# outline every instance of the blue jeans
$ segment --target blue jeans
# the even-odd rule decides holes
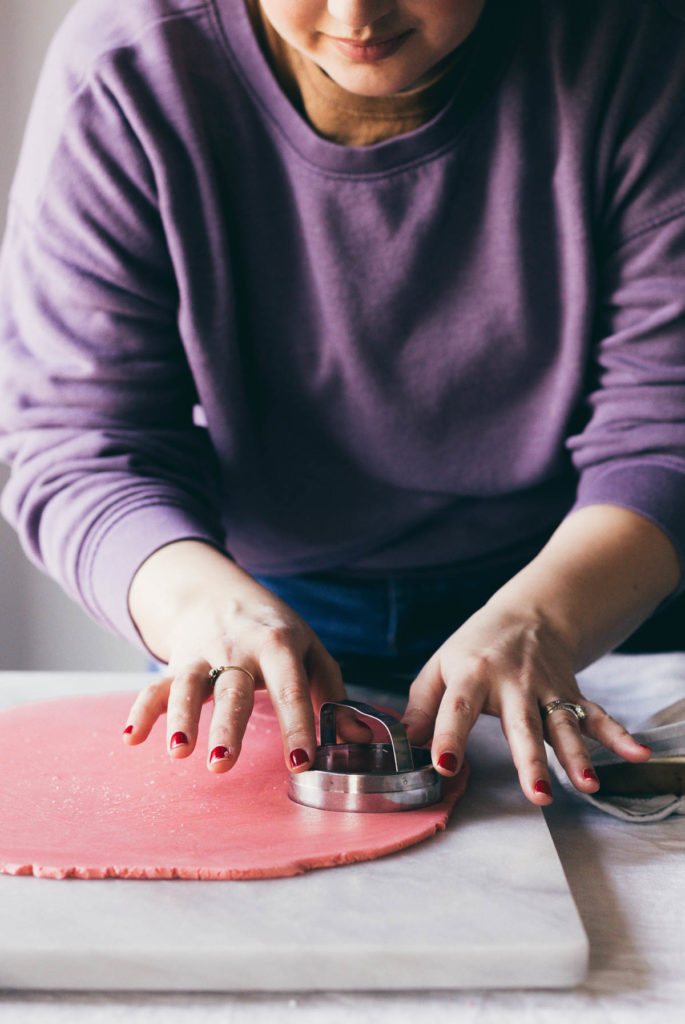
[[[323,572],[291,576],[257,576],[258,580],[291,607],[308,623],[330,653],[340,663],[345,683],[405,694],[416,674],[440,645],[501,586],[537,553],[529,547],[477,566],[446,569],[424,574],[390,574],[386,576],[357,576],[344,572]]]

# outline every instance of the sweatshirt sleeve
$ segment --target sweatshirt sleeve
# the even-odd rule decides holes
[[[685,211],[665,222],[648,227],[632,238],[604,264],[604,292],[599,310],[601,338],[597,345],[594,386],[589,397],[589,420],[583,431],[568,442],[580,476],[575,508],[601,503],[616,504],[641,514],[659,526],[670,538],[685,570]]]
[[[151,171],[142,147],[106,81],[92,69],[75,82],[62,55],[53,53],[45,68],[33,108],[12,193],[0,268],[0,455],[13,465],[3,497],[3,514],[17,530],[27,555],[59,582],[98,621],[136,644],[142,643],[128,614],[127,592],[136,569],[153,551],[177,539],[196,538],[220,546],[223,540],[218,511],[210,504],[217,477],[207,432],[193,423],[197,398],[178,328],[179,300]]]
[[[685,588],[685,147],[682,140],[685,121],[685,70],[681,61],[685,48],[685,26],[654,4],[642,8],[649,25],[638,25],[612,88],[596,156],[598,205],[595,244],[597,287],[593,357],[588,383],[587,419],[584,428],[568,440],[569,448],[580,477],[575,508],[598,503],[616,504],[641,514],[661,528],[673,542],[681,562],[681,590]]]

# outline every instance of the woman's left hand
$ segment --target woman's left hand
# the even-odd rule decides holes
[[[651,751],[632,738],[625,728],[598,705],[581,695],[572,667],[572,658],[557,633],[540,613],[522,612],[495,598],[478,611],[445,642],[427,662],[411,686],[408,705],[402,719],[412,743],[421,744],[432,738],[432,760],[437,772],[449,777],[457,773],[462,765],[468,734],[481,713],[498,716],[510,747],[523,792],[534,805],[549,805],[552,797],[544,740],[550,743],[574,786],[583,793],[594,793],[600,788],[583,736],[591,737],[630,762],[648,761]],[[543,721],[541,709],[556,698],[583,705],[587,717],[580,723],[572,712],[557,709]]]

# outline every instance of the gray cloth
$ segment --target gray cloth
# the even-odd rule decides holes
[[[582,794],[572,785],[552,748],[548,745],[549,762],[556,776],[566,790],[589,802],[608,814],[628,821],[646,823],[659,821],[671,815],[685,815],[685,797],[674,793],[639,796],[602,795],[601,789],[595,794]],[[631,730],[637,740],[652,748],[654,757],[685,756],[685,699],[680,699],[641,722]],[[625,763],[622,759],[595,741],[587,739],[592,762],[595,767]]]

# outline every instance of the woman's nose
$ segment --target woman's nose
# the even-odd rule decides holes
[[[392,11],[396,5],[396,0],[328,0],[327,5],[328,11],[335,19],[348,28],[358,30],[372,24]]]

